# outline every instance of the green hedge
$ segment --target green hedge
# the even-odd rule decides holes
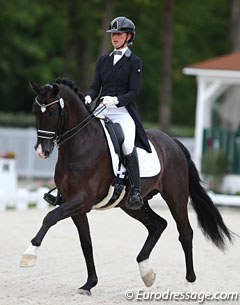
[[[0,127],[35,127],[35,118],[34,114],[30,113],[10,113],[0,112]],[[194,137],[194,127],[178,126],[175,125],[171,127],[171,136],[178,137]],[[143,122],[144,128],[147,129],[159,129],[157,123],[149,122]]]
[[[31,126],[35,127],[35,117],[33,114],[29,113],[6,113],[0,112],[0,127],[31,127]]]

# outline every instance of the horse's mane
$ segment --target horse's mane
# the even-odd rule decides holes
[[[74,81],[70,80],[66,78],[57,77],[59,78],[55,79],[54,83],[61,84],[65,85],[72,89],[78,96],[83,103],[84,103],[85,100],[83,94],[82,94],[77,86]]]

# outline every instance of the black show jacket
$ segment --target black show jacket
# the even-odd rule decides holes
[[[136,98],[139,93],[142,74],[142,63],[140,58],[135,55],[128,48],[121,59],[113,66],[113,52],[102,56],[98,59],[93,80],[91,85],[87,93],[94,101],[101,93],[101,96],[116,96],[120,102],[116,107],[126,106],[127,109],[134,121],[136,126],[136,134],[135,145],[144,149],[149,152],[151,152],[151,150],[146,134],[142,125],[140,115],[136,103]]]

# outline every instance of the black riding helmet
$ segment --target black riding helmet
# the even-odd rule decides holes
[[[108,28],[107,32],[112,33],[122,32],[123,33],[127,33],[131,34],[131,37],[129,41],[128,40],[128,45],[131,45],[133,40],[134,40],[136,31],[135,30],[135,26],[133,22],[129,19],[125,17],[118,17],[114,19],[110,22],[109,29]]]

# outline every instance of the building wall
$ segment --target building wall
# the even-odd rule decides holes
[[[221,98],[221,103],[216,104],[219,109],[218,108],[219,117],[221,121],[221,127],[229,129],[235,130],[239,129],[240,125],[240,86],[234,85],[236,86],[231,86]]]

